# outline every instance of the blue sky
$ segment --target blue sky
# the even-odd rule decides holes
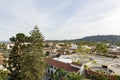
[[[120,0],[0,0],[0,40],[9,40],[10,37],[13,36],[18,33],[24,33],[28,35],[28,34],[32,29],[33,31],[34,26],[37,25],[42,33],[45,37],[45,39],[52,39],[56,40],[67,39],[72,39],[81,38],[86,36],[95,35],[111,35],[111,34],[115,35],[119,35],[120,33]]]

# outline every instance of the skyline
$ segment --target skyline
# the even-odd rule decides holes
[[[28,34],[32,29],[33,31],[34,26],[37,25],[42,33],[45,37],[45,39],[54,40],[74,39],[81,38],[86,36],[97,35],[119,35],[120,33],[120,14],[120,0],[74,0],[5,0],[0,2],[0,29],[1,27],[0,34],[0,40],[9,40],[10,37],[14,36],[18,33],[24,33],[28,35]]]

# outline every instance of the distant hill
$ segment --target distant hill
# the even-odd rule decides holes
[[[5,40],[1,40],[0,43],[7,43],[11,41]]]
[[[99,35],[95,36],[90,36],[79,39],[72,40],[75,41],[84,41],[82,40],[87,41],[100,42],[119,42],[120,40],[120,36],[118,35]]]

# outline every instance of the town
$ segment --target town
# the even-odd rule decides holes
[[[45,64],[46,62],[47,66],[45,70],[45,74],[46,74],[45,80],[49,80],[52,79],[53,75],[56,73],[60,74],[61,73],[57,70],[63,70],[64,72],[71,73],[79,73],[79,76],[84,75],[84,77],[88,79],[105,80],[105,78],[109,80],[119,80],[120,74],[120,46],[114,43],[110,43],[96,42],[97,43],[83,41],[79,42],[72,42],[50,41],[46,41],[44,44],[43,53],[46,57],[45,60]],[[14,45],[15,44],[10,42],[8,43],[1,43],[1,52],[6,52],[3,50],[9,51],[11,50]],[[4,56],[8,56],[8,53],[1,53],[0,56],[0,69],[6,71],[6,67],[5,69],[3,65],[4,63]],[[63,77],[64,75],[60,76]],[[25,44],[27,44],[26,42]],[[100,78],[102,79],[99,79]],[[116,79],[117,78],[119,79]]]
[[[120,0],[0,0],[0,80],[120,80]]]

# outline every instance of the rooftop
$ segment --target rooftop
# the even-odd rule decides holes
[[[52,59],[46,59],[46,63],[47,63],[61,69],[63,69],[67,71],[73,72],[77,72],[79,69],[72,67],[70,63],[66,63]]]

